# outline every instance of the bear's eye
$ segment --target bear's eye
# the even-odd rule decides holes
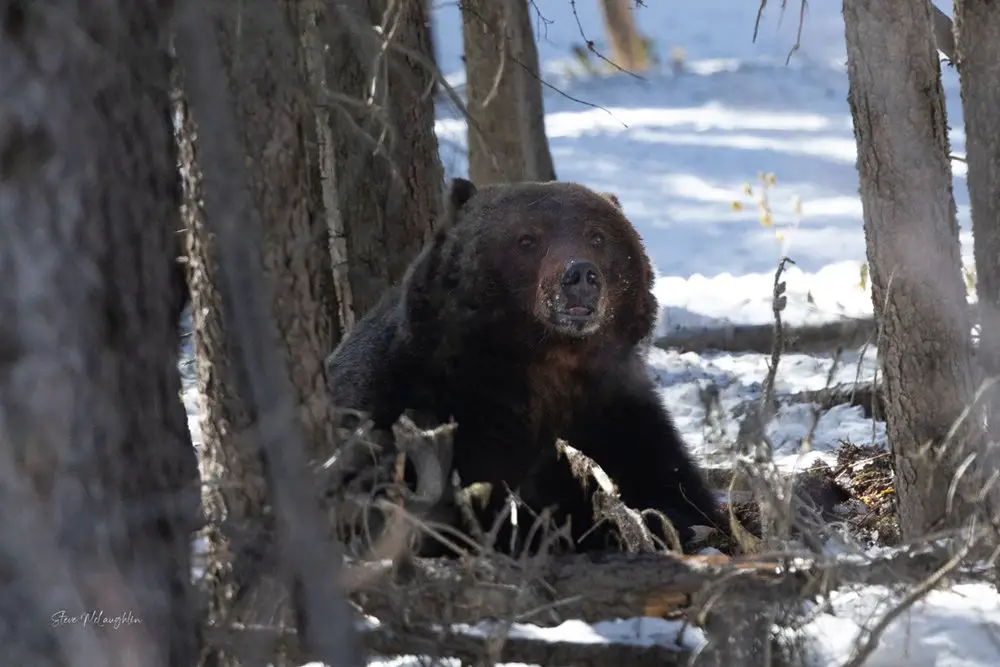
[[[529,234],[522,234],[518,239],[518,243],[521,248],[525,249],[529,249],[535,245],[536,241],[535,237]]]
[[[600,232],[594,232],[591,236],[590,241],[591,245],[595,247],[599,247],[603,245],[605,241],[604,235]]]

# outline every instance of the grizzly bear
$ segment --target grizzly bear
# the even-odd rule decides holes
[[[658,510],[671,520],[686,545],[696,525],[713,526],[729,534],[716,502],[687,450],[647,371],[640,344],[651,332],[658,307],[651,292],[653,272],[640,238],[615,197],[570,182],[529,182],[476,186],[465,179],[453,179],[442,224],[412,264],[400,285],[390,289],[327,359],[327,374],[334,404],[370,413],[376,428],[387,430],[408,408],[457,425],[452,464],[464,485],[485,481],[495,489],[514,488],[534,511],[555,504],[555,518],[572,517],[572,536],[579,539],[594,526],[592,505],[554,444],[559,437],[596,461],[616,484],[622,501],[631,508]],[[660,521],[647,521],[654,533],[663,536]]]

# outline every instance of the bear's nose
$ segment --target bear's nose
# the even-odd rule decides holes
[[[592,298],[599,294],[601,286],[601,278],[597,266],[590,261],[573,259],[566,263],[561,283],[564,290],[567,294],[575,297]]]

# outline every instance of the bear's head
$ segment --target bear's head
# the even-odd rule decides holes
[[[434,243],[421,255],[422,271],[410,277],[423,285],[411,285],[422,298],[417,298],[426,316],[460,317],[507,328],[506,333],[539,338],[588,339],[599,336],[602,341],[634,346],[652,330],[657,306],[652,293],[652,270],[640,238],[614,195],[598,193],[578,184],[566,182],[532,182],[496,184],[478,188],[466,179],[453,179],[449,193],[446,220]]]

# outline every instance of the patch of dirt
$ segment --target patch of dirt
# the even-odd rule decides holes
[[[851,493],[836,480],[833,469],[821,462],[817,462],[810,468],[795,475],[791,490],[795,498],[794,505],[803,521],[803,525],[811,527],[815,525],[817,519],[825,523],[830,523],[840,520],[839,509],[843,504],[851,500]],[[724,512],[731,511],[747,531],[757,538],[762,537],[762,519],[759,504],[756,500],[736,500],[722,506]],[[733,545],[722,544],[710,544],[727,554]],[[790,534],[794,538],[799,536],[799,532],[794,526]],[[746,496],[746,491],[739,495]]]
[[[859,445],[844,441],[837,453],[836,479],[851,492],[852,502],[842,509],[843,518],[848,524],[853,536],[868,543],[883,546],[893,546],[899,543],[900,536],[895,510],[896,498],[890,454],[884,448],[871,445]]]
[[[821,461],[795,476],[793,486],[796,502],[805,525],[813,526],[817,517],[825,524],[840,524],[852,538],[866,545],[891,546],[899,543],[899,533],[895,510],[894,478],[889,453],[879,446],[856,444],[844,441],[837,452],[837,464],[832,468]],[[722,506],[723,511],[732,511],[746,530],[756,537],[761,537],[761,514],[757,501],[744,499],[748,493],[742,491],[733,502]],[[732,553],[732,546],[722,536],[714,537],[706,544],[726,553]],[[797,537],[797,532],[793,530],[792,537]]]

